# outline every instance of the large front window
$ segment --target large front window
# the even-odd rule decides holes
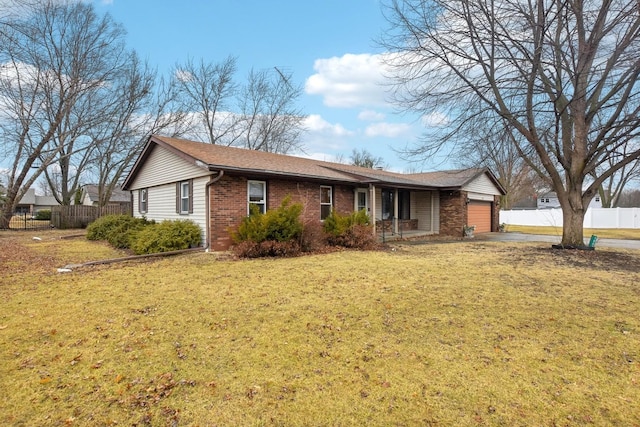
[[[400,219],[406,220],[410,219],[410,192],[405,190],[400,190],[396,192],[395,190],[382,190],[382,216],[383,220],[389,220],[394,218],[395,204],[394,200],[397,193],[398,207],[397,218]]]
[[[331,213],[333,207],[332,198],[332,187],[328,186],[320,186],[320,205],[321,221],[328,217]]]
[[[251,207],[252,205],[256,207],[260,213],[265,213],[266,209],[266,182],[262,181],[248,181],[248,205],[247,209],[249,215],[251,212]]]

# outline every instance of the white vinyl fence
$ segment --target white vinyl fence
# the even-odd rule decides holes
[[[640,228],[640,208],[589,208],[586,213],[583,224],[585,228]],[[516,210],[500,211],[500,223],[511,225],[550,226],[556,226],[561,227],[563,224],[562,209],[539,209],[537,210]]]

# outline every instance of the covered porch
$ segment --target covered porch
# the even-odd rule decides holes
[[[439,194],[438,190],[428,190],[412,188],[381,186],[370,184],[368,188],[356,188],[355,193],[355,203],[354,210],[358,211],[365,209],[373,222],[374,234],[382,240],[397,239],[430,235],[439,233],[440,212]]]

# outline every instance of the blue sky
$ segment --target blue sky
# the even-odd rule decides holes
[[[241,82],[251,68],[258,70],[278,67],[292,73],[294,80],[305,88],[298,105],[309,117],[306,123],[308,130],[303,139],[307,156],[330,161],[342,154],[347,161],[353,149],[364,149],[383,158],[391,170],[404,171],[410,166],[393,151],[414,143],[423,129],[417,119],[395,113],[393,107],[387,103],[380,59],[383,49],[375,43],[387,26],[379,0],[273,0],[269,1],[247,0],[96,0],[97,10],[109,13],[128,30],[128,45],[162,73],[167,74],[173,65],[190,59],[216,63],[231,55],[238,58],[238,77]],[[426,164],[412,167],[427,170],[440,166]]]

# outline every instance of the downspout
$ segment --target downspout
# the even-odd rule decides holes
[[[205,186],[205,202],[206,210],[205,208],[206,240],[206,244],[205,251],[209,253],[211,240],[210,211],[210,187],[215,183],[219,181],[224,175],[224,171],[220,170],[217,176],[212,175],[210,179]]]

